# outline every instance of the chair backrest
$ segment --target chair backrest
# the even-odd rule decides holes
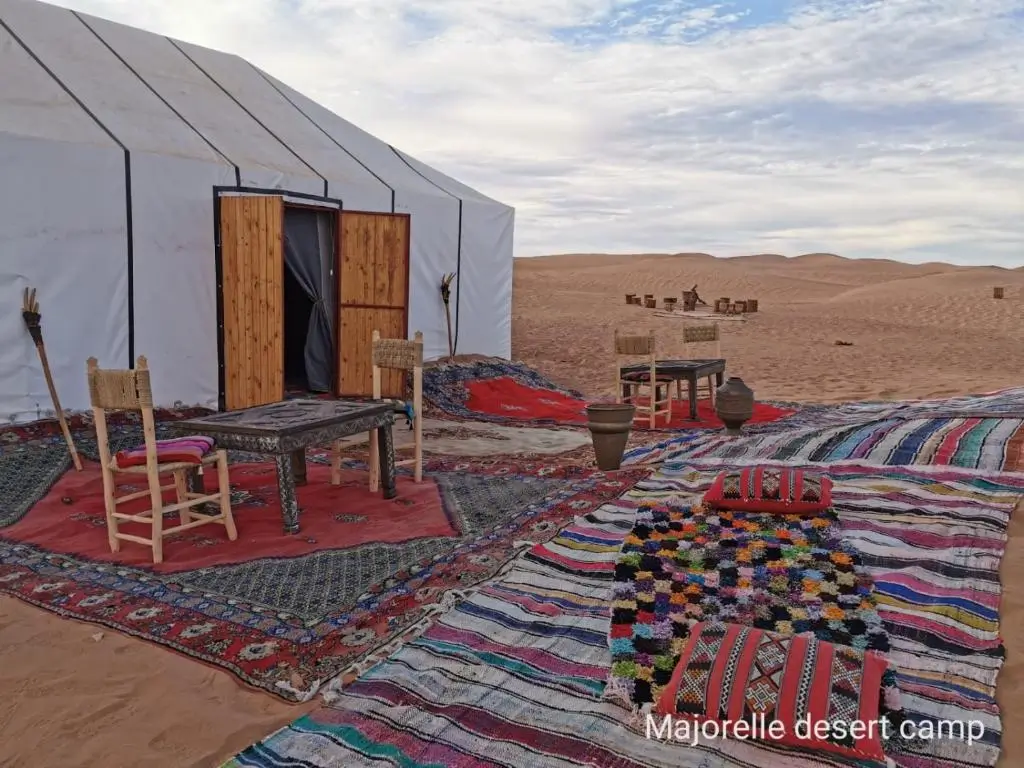
[[[142,415],[143,432],[147,455],[147,464],[151,469],[157,466],[156,434],[150,374],[146,357],[139,356],[134,370],[100,370],[96,357],[90,357],[87,362],[87,379],[91,403],[93,410],[99,455],[104,466],[111,466],[111,458],[105,411],[110,410],[123,410],[140,411]]]
[[[387,369],[413,372],[413,393],[414,405],[418,413],[422,398],[423,336],[421,331],[415,332],[413,340],[381,338],[380,331],[375,329],[372,333],[372,344],[371,348],[373,383],[373,397],[380,400],[382,392],[382,370]]]
[[[655,338],[653,330],[644,335],[621,335],[617,329],[614,333],[614,351],[617,356],[634,356],[655,355]]]
[[[715,342],[720,340],[720,332],[718,323],[705,325],[684,326],[684,330],[683,339],[684,343],[692,343]]]
[[[714,352],[710,354],[714,358],[721,358],[720,327],[718,324],[706,324],[700,325],[685,326],[683,329],[683,341],[684,345],[688,350],[690,345],[695,344],[714,344]],[[687,353],[687,357],[691,356]]]
[[[150,373],[145,356],[139,356],[135,370],[104,370],[99,368],[97,359],[93,356],[87,360],[88,388],[92,407],[105,410],[130,410],[139,411],[153,407]]]

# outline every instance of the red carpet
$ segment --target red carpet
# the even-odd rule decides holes
[[[559,391],[533,388],[511,377],[497,377],[464,382],[468,397],[464,405],[467,411],[501,417],[510,421],[572,425],[583,425],[587,423],[586,409],[587,401],[578,399]],[[674,400],[672,406],[672,419],[668,422],[661,416],[656,424],[656,429],[716,429],[724,426],[708,400],[698,401],[698,422],[689,419],[689,403]],[[792,414],[793,411],[762,403],[756,403],[750,424],[772,422]],[[635,429],[647,429],[647,422],[636,422]]]
[[[341,486],[329,484],[330,469],[310,462],[307,470],[308,484],[297,489],[301,529],[297,535],[284,534],[273,463],[231,465],[232,505],[238,533],[237,541],[228,541],[224,527],[213,523],[164,539],[164,562],[153,566],[151,548],[132,542],[122,542],[120,553],[111,553],[108,545],[101,478],[98,464],[86,461],[83,472],[68,471],[22,521],[4,530],[4,538],[34,544],[56,552],[119,564],[152,567],[159,572],[170,573],[273,557],[295,557],[322,550],[345,549],[372,542],[397,543],[425,537],[446,537],[459,535],[446,514],[438,488],[428,477],[418,484],[406,477],[398,477],[398,497],[389,501],[369,492],[366,471],[343,470]],[[119,494],[145,488],[143,478],[119,478]],[[149,537],[149,526],[123,522],[121,531]],[[120,506],[124,512],[138,512],[149,508],[145,497]],[[210,491],[216,488],[216,474],[209,471],[203,476]],[[165,516],[166,526],[178,525],[177,512]],[[173,502],[173,492],[168,492],[166,502]]]

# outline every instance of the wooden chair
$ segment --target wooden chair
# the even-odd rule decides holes
[[[643,396],[646,388],[649,401],[644,405],[638,405],[635,420],[647,419],[651,428],[655,428],[657,416],[665,416],[666,424],[671,421],[671,398],[670,389],[671,379],[656,377],[656,345],[653,330],[646,335],[621,335],[617,329],[614,334],[614,345],[616,380],[616,402],[635,403]],[[636,358],[643,357],[645,362],[649,362],[649,368],[636,373],[623,374],[622,357]]]
[[[207,454],[199,465],[188,462],[160,463],[156,437],[150,374],[145,356],[139,356],[135,370],[101,370],[95,357],[88,359],[87,364],[88,387],[95,424],[103,485],[109,544],[112,552],[119,551],[121,540],[137,542],[152,547],[154,564],[163,561],[163,537],[214,522],[224,526],[229,540],[237,540],[237,532],[231,509],[227,451],[219,450]],[[146,463],[142,465],[120,467],[111,453],[106,418],[106,410],[128,410],[141,412],[142,417]],[[206,465],[216,465],[218,477],[218,492],[210,494],[188,491],[187,474]],[[117,497],[115,492],[118,474],[144,475],[148,489]],[[120,521],[130,521],[151,525],[151,538],[119,532]],[[118,512],[118,505],[149,495],[151,509],[137,513]],[[175,511],[179,512],[179,525],[164,529],[163,514]],[[193,508],[213,502],[219,502],[219,512],[212,514],[198,511]],[[176,503],[164,505],[163,491],[176,491]],[[161,485],[160,475],[173,475],[172,484]]]
[[[422,482],[423,448],[422,430],[423,344],[423,334],[417,330],[412,341],[400,339],[382,339],[378,330],[373,330],[372,335],[372,373],[373,399],[382,400],[382,373],[384,369],[411,371],[413,376],[413,392],[412,401],[413,413],[412,426],[414,433],[414,458],[396,462],[396,466],[414,465],[414,483]],[[379,489],[380,478],[379,451],[377,432],[372,430],[369,439],[369,483],[371,493]],[[336,485],[340,482],[342,442],[337,441],[332,448],[332,469],[331,482]]]
[[[720,326],[716,324],[685,326],[683,330],[683,341],[685,352],[685,359],[691,360],[702,359],[721,359]],[[714,376],[710,376],[704,381],[698,382],[697,390],[699,399],[705,391],[713,407],[715,399],[715,389]],[[707,355],[699,353],[690,355],[693,345],[702,344],[714,345]],[[682,401],[689,396],[684,396],[681,380],[677,380],[677,399]]]

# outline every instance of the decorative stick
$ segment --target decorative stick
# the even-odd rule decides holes
[[[57,417],[76,470],[81,471],[82,465],[60,403],[52,376],[42,336],[40,307],[36,297],[36,290],[26,287],[23,294],[22,316],[31,337],[37,350],[51,398]]]
[[[454,351],[452,335],[452,328],[450,308],[450,302],[451,284],[456,277],[456,273],[450,273],[442,276],[440,290],[445,309],[446,315],[449,356],[449,361],[454,360]]]

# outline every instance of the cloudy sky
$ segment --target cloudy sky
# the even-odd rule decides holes
[[[377,136],[517,209],[516,255],[562,252],[709,251],[720,255],[830,251],[848,255],[1015,266],[1024,265],[1024,0],[515,0],[57,0],[61,5],[243,56]]]

